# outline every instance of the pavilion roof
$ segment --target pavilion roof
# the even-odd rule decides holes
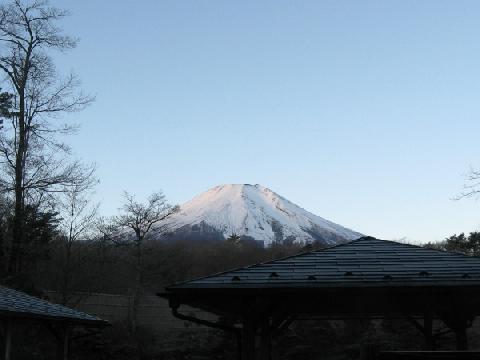
[[[44,300],[10,288],[0,286],[0,317],[25,318],[38,318],[50,320],[97,325],[106,325],[107,322],[95,316]]]
[[[324,249],[301,254],[205,277],[170,286],[166,289],[172,292],[192,289],[236,289],[295,288],[358,287],[435,286],[461,286],[480,285],[480,258],[442,251],[391,241],[381,240],[370,237],[365,237],[347,243]]]

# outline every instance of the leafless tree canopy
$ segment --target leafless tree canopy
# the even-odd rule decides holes
[[[51,122],[51,118],[56,117],[61,113],[81,110],[94,99],[78,91],[79,81],[73,73],[61,80],[49,55],[48,50],[66,51],[76,46],[76,40],[64,35],[56,23],[67,15],[66,11],[50,7],[47,1],[34,1],[29,4],[16,0],[9,4],[0,6],[0,69],[4,71],[6,83],[14,97],[8,125],[0,135],[0,153],[8,175],[0,184],[0,188],[6,191],[14,190],[16,169],[19,164],[22,168],[23,175],[22,188],[44,191],[51,190],[53,185],[61,185],[51,191],[58,191],[67,184],[77,185],[93,170],[80,166],[78,162],[70,163],[64,158],[70,153],[67,145],[58,141],[54,134],[72,132],[76,126]],[[17,158],[23,161],[17,164]]]
[[[72,289],[82,277],[76,276],[76,270],[85,259],[79,255],[76,249],[79,242],[93,240],[97,235],[95,229],[95,225],[97,217],[99,204],[91,202],[91,189],[80,186],[69,186],[61,195],[57,207],[60,219],[58,229],[61,235],[59,239],[58,253],[59,261],[58,265],[59,275],[59,283],[58,290],[61,295],[62,304],[66,305],[69,302],[72,295]]]
[[[11,2],[0,6],[0,70],[4,75],[2,84],[3,90],[12,95],[11,109],[2,115],[7,119],[0,133],[0,162],[4,171],[0,175],[0,192],[13,195],[15,203],[14,244],[23,242],[22,225],[25,204],[34,199],[44,198],[44,194],[61,192],[68,187],[90,187],[94,167],[69,161],[70,148],[60,140],[58,135],[70,133],[75,130],[75,125],[62,124],[58,119],[61,113],[79,111],[92,102],[93,98],[78,91],[79,79],[73,74],[60,78],[50,54],[53,50],[63,52],[76,47],[77,40],[64,34],[58,23],[66,16],[68,12],[50,6],[47,0],[12,0]],[[16,269],[20,267],[18,259],[12,260]],[[15,245],[12,252],[18,252]]]
[[[57,205],[59,213],[61,219],[59,227],[60,232],[67,237],[68,242],[72,242],[80,240],[88,240],[93,239],[96,234],[95,227],[99,204],[97,203],[92,203],[90,189],[86,189],[82,186],[73,186],[67,188],[62,194],[61,201]]]
[[[19,93],[24,91],[27,99],[25,112],[27,124],[37,136],[43,132],[57,131],[64,130],[60,128],[53,129],[39,121],[32,121],[38,119],[39,115],[50,116],[60,112],[81,110],[92,101],[91,97],[77,92],[78,80],[73,74],[62,80],[58,79],[56,69],[48,52],[50,50],[65,51],[75,47],[77,41],[69,36],[63,35],[62,31],[56,24],[67,15],[66,11],[47,6],[49,1],[34,1],[28,4],[20,0],[16,0],[9,4],[0,6],[0,41],[2,45],[0,52],[0,67],[6,75],[14,91]],[[15,104],[19,106],[20,98]]]
[[[173,214],[178,211],[178,207],[168,204],[164,195],[162,192],[158,192],[151,194],[148,198],[146,203],[142,203],[136,200],[135,196],[125,192],[124,197],[125,201],[121,209],[121,214],[115,217],[113,221],[118,229],[129,229],[134,231],[137,241],[142,241],[150,234],[153,226],[159,224]],[[161,229],[156,228],[157,232]]]

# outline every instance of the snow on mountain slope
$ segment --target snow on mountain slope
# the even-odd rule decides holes
[[[251,238],[266,243],[291,241],[308,242],[318,240],[327,244],[333,244],[344,241],[353,240],[363,235],[331,222],[313,214],[296,205],[267,188],[260,185],[238,184],[229,184],[217,186],[197,196],[180,207],[180,211],[169,220],[168,228],[171,233],[179,231],[188,236],[197,231],[197,237],[202,238],[202,231],[217,232],[221,237],[226,238],[233,234]]]

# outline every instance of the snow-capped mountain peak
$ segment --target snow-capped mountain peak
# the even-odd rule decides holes
[[[219,238],[227,238],[233,234],[268,243],[289,241],[308,242],[318,240],[327,244],[331,244],[355,239],[362,236],[361,234],[326,220],[307,211],[265,187],[260,185],[240,184],[227,184],[214,187],[180,206],[180,211],[171,218],[168,226],[172,233],[178,232],[189,238],[195,234],[195,238],[210,237],[214,234]]]

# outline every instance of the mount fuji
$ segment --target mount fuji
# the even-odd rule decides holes
[[[166,237],[189,239],[220,240],[225,239],[234,234],[244,239],[263,241],[263,244],[295,242],[306,243],[317,241],[327,245],[335,244],[356,239],[364,235],[315,215],[307,211],[262,185],[238,184],[228,184],[214,187],[180,206],[180,211],[172,216],[167,223],[162,225],[163,229],[168,228]]]

